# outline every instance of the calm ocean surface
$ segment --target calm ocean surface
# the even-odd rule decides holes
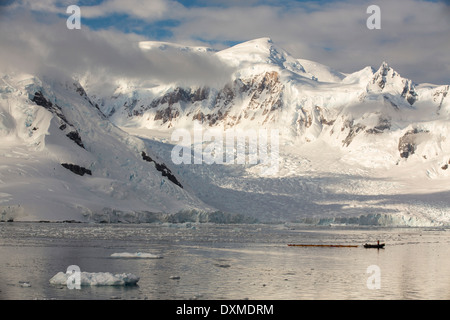
[[[292,224],[277,225],[151,224],[76,224],[54,223],[15,223],[0,223],[0,299],[147,299],[151,300],[202,299],[269,299],[273,300],[350,299],[419,299],[450,300],[450,231],[443,228],[379,228],[311,227]],[[139,285],[130,287],[83,287],[79,290],[50,284],[49,279],[71,265],[78,265],[82,271],[91,272],[132,273],[140,277]],[[163,259],[112,259],[111,253],[138,252],[160,255]],[[309,247],[289,247],[290,243],[301,244],[324,244],[357,245],[357,248]],[[387,244],[385,250],[365,249],[361,246],[367,242],[374,243],[378,240]]]

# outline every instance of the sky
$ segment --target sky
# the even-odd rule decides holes
[[[346,73],[355,72],[367,66],[378,68],[384,60],[404,77],[419,83],[450,84],[450,1],[410,0],[383,1],[369,0],[312,1],[236,0],[79,0],[5,0],[0,2],[0,69],[19,67],[30,72],[76,72],[80,74],[89,71],[103,81],[123,76],[149,81],[197,83],[201,81],[210,83],[226,81],[232,71],[212,55],[185,52],[159,53],[144,53],[137,46],[137,42],[149,40],[172,42],[185,45],[206,46],[219,50],[255,38],[268,37],[294,57],[316,61]],[[81,29],[69,30],[65,24],[70,15],[66,10],[69,5],[78,5],[81,11]],[[368,29],[366,23],[371,14],[366,11],[371,4],[380,7],[380,29]]]

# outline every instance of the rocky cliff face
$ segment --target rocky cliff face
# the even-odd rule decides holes
[[[154,98],[151,102],[134,99],[123,104],[122,110],[125,110],[127,118],[146,117],[149,122],[159,122],[161,127],[172,128],[180,118],[184,117],[193,121],[198,121],[209,126],[221,124],[227,127],[238,125],[242,119],[254,120],[259,117],[263,124],[274,119],[274,112],[282,107],[284,86],[281,82],[279,73],[275,71],[270,71],[246,78],[236,79],[218,90],[209,87],[189,88],[176,87],[160,97]],[[242,101],[246,106],[241,106]]]

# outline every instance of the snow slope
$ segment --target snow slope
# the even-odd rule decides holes
[[[188,210],[209,211],[209,207],[190,194],[188,186],[184,188],[172,182],[167,175],[163,177],[164,163],[149,151],[141,140],[131,136],[114,126],[88,97],[81,86],[72,80],[58,81],[45,81],[29,75],[4,75],[0,81],[0,133],[2,142],[0,146],[0,220],[30,220],[124,221],[137,222],[155,219],[155,215],[171,214]],[[68,169],[69,165],[85,169],[73,170],[84,175],[80,175]],[[142,152],[151,157],[153,162],[144,160]]]

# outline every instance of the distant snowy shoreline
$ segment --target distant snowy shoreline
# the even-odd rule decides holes
[[[116,216],[107,221],[103,214],[101,219],[85,220],[28,220],[21,220],[17,221],[11,220],[0,220],[0,223],[26,223],[75,224],[96,224],[100,225],[109,224],[142,224],[159,225],[163,227],[191,228],[195,229],[195,225],[209,224],[218,225],[222,224],[231,225],[250,224],[259,225],[292,225],[310,227],[332,227],[353,228],[376,227],[440,227],[445,228],[450,227],[450,223],[446,224],[441,222],[436,222],[405,215],[372,214],[350,217],[310,217],[300,218],[294,221],[260,221],[243,216],[232,215],[227,218],[223,215],[210,216],[203,214],[200,219],[196,213],[189,216],[184,213],[183,215],[162,215],[157,218],[154,216],[148,220],[144,219],[140,220],[135,218],[131,219],[121,219]]]

